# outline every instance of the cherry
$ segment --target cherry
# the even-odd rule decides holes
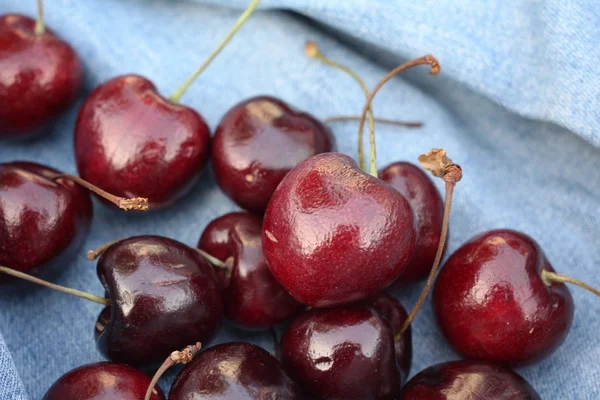
[[[477,359],[512,365],[530,364],[545,358],[558,348],[567,336],[573,319],[574,306],[570,291],[562,282],[568,281],[584,285],[580,282],[556,273],[539,246],[533,239],[522,233],[510,230],[501,229],[486,232],[471,239],[450,256],[440,273],[434,288],[434,311],[443,335],[457,351],[468,358]]]
[[[425,369],[413,377],[402,390],[400,400],[533,400],[541,400],[540,396],[528,382],[519,375],[507,368],[495,364],[479,361],[455,361],[435,365]]]
[[[58,178],[62,173],[49,167],[29,162],[18,161],[9,163],[0,164],[0,264],[33,275],[49,275],[65,265],[81,247],[88,233],[92,218],[92,205],[88,192],[67,178]],[[0,283],[12,279],[6,275],[1,275]]]
[[[400,192],[408,201],[414,213],[417,230],[417,238],[415,250],[407,266],[395,282],[394,286],[399,287],[426,278],[430,272],[435,258],[437,248],[441,238],[444,209],[443,201],[433,182],[422,169],[409,162],[395,162],[382,169],[379,173],[379,177]]]
[[[248,343],[225,343],[213,347],[200,353],[194,360],[183,368],[172,385],[168,400],[235,399],[272,399],[291,400],[304,398],[300,388],[285,372],[278,361],[266,351],[259,347]]]
[[[248,329],[266,329],[283,322],[296,313],[302,306],[277,282],[268,269],[262,250],[261,239],[261,228],[262,222],[260,218],[251,214],[243,212],[234,212],[222,216],[212,221],[205,229],[197,246],[219,260],[225,260],[228,276],[223,276],[224,287],[225,316],[239,326]]]
[[[171,204],[188,192],[198,178],[208,161],[210,142],[210,129],[204,120],[195,110],[179,104],[180,99],[194,81],[231,39],[258,5],[259,0],[253,0],[250,6],[238,20],[233,29],[203,65],[168,99],[161,96],[152,82],[141,76],[127,75],[114,78],[96,88],[85,101],[79,113],[75,130],[75,154],[79,173],[86,180],[104,189],[121,196],[148,198],[152,208],[164,207]]]
[[[0,16],[0,90],[0,138],[14,138],[19,139],[42,134],[51,123],[75,101],[81,85],[82,75],[82,68],[75,50],[52,31],[44,26],[42,5],[40,0],[38,22],[23,15],[11,14]]]
[[[397,364],[392,331],[375,309],[368,305],[355,305],[326,309],[312,309],[297,316],[285,332],[281,340],[281,350],[284,367],[312,398],[319,399],[395,399],[401,387],[401,377]]]
[[[300,162],[316,154],[331,151],[334,145],[333,138],[329,129],[312,115],[292,109],[288,104],[276,98],[268,96],[257,96],[238,103],[227,112],[217,127],[212,145],[213,166],[217,181],[222,190],[241,207],[252,212],[263,213],[272,194],[285,175]]]
[[[52,385],[43,398],[43,400],[114,400],[119,399],[142,400],[150,382],[150,378],[139,370],[126,365],[110,362],[100,362],[82,366],[69,371],[61,377]],[[166,398],[158,386],[151,395],[150,400],[163,400]]]

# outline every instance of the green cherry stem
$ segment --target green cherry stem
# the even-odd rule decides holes
[[[423,123],[419,121],[402,121],[384,118],[375,117],[374,121],[378,123],[410,128],[421,128],[423,125]],[[337,122],[354,121],[360,121],[360,116],[356,115],[340,115],[338,116],[328,117],[322,120],[326,124]]]
[[[597,289],[581,281],[574,278],[546,270],[542,270],[541,274],[542,280],[546,286],[551,286],[553,282],[560,283],[569,283],[574,284],[600,297],[600,290]]]
[[[39,0],[37,1],[38,7],[38,13],[35,26],[34,31],[36,35],[40,35],[44,34],[45,30],[44,17],[44,13],[43,0]]]
[[[183,95],[200,74],[204,71],[223,49],[244,24],[260,3],[260,0],[253,0],[248,7],[238,19],[231,30],[218,46],[209,56],[205,61],[169,98],[172,103],[178,103]]]

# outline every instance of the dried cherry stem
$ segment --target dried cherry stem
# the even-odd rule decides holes
[[[225,271],[227,277],[230,279],[233,265],[233,257],[226,258],[228,260],[223,261],[213,256],[207,252],[203,250],[198,248],[193,248],[212,265],[216,267]]]
[[[432,268],[425,285],[416,303],[399,331],[394,338],[397,342],[408,328],[423,304],[433,284],[435,276],[439,267],[442,257],[447,237],[449,224],[449,220],[454,189],[457,182],[461,180],[462,176],[462,170],[460,166],[453,163],[451,159],[446,156],[445,150],[441,149],[433,149],[432,151],[420,156],[419,159],[423,168],[430,170],[434,176],[441,177],[445,182],[445,196],[444,213],[441,234]]]
[[[34,31],[36,35],[40,35],[44,34],[45,30],[44,17],[44,13],[43,0],[37,0],[38,10],[36,22],[35,26]]]
[[[332,67],[342,71],[351,76],[360,86],[366,98],[369,98],[369,91],[363,79],[355,72],[351,69],[328,58],[321,53],[317,44],[311,41],[307,41],[305,47],[305,53],[307,57],[316,59]],[[360,129],[358,136],[358,159],[359,165],[362,170],[366,168],[364,156],[363,129]],[[374,131],[374,115],[371,107],[369,105],[368,109],[369,129]]]
[[[359,126],[359,132],[361,132],[364,128],[366,114],[370,107],[375,96],[382,86],[395,76],[400,73],[415,66],[427,64],[431,66],[431,74],[435,75],[439,73],[440,69],[439,63],[435,57],[431,55],[427,55],[407,62],[395,68],[382,78],[373,89],[369,95],[362,111]],[[369,173],[373,176],[378,177],[376,161],[376,147],[374,130],[370,132],[369,138],[370,146],[370,168]]]
[[[280,359],[279,340],[277,334],[277,333],[274,327],[271,327],[269,330],[273,344],[274,352],[274,357],[279,360]]]
[[[187,347],[180,351],[175,351],[171,353],[159,368],[156,372],[151,381],[148,388],[145,396],[145,400],[150,400],[151,396],[156,393],[155,387],[158,381],[163,374],[172,366],[179,363],[182,364],[186,364],[192,361],[194,357],[199,351],[201,348],[201,343],[197,342],[196,344],[187,346]]]
[[[0,272],[18,278],[31,282],[68,294],[72,295],[92,301],[106,306],[110,304],[110,300],[103,297],[97,296],[89,293],[66,287],[51,283],[28,274],[9,268],[0,265]]]
[[[571,277],[559,274],[545,270],[542,270],[541,275],[543,281],[546,286],[551,286],[554,282],[561,283],[571,283],[576,285],[600,297],[600,290],[597,289],[581,281]]]
[[[88,260],[93,261],[97,259],[100,256],[109,248],[120,241],[120,239],[118,240],[111,241],[100,246],[94,250],[91,250],[87,251],[87,256]]]
[[[419,121],[402,121],[390,119],[374,117],[374,122],[380,123],[403,127],[412,128],[421,128],[423,125],[423,123]],[[340,115],[326,118],[322,121],[327,124],[330,123],[342,121],[360,121],[360,116],[356,115]]]
[[[72,181],[92,192],[114,204],[123,210],[128,211],[130,210],[145,211],[149,208],[147,198],[127,198],[119,197],[107,192],[75,175],[67,174],[58,174],[53,178],[54,180],[63,179],[67,179]]]
[[[181,86],[170,96],[169,100],[174,103],[178,103],[183,95],[191,85],[198,77],[210,64],[225,47],[228,43],[235,35],[244,24],[260,3],[260,0],[252,0],[248,7],[237,20],[231,30],[217,47],[204,62]]]

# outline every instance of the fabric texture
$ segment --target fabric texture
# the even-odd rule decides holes
[[[352,79],[304,56],[303,47],[307,38],[316,41],[326,55],[357,70],[371,88],[392,67],[407,59],[431,53],[439,59],[443,73],[433,78],[423,66],[391,81],[378,95],[374,105],[376,116],[425,122],[420,131],[377,125],[378,166],[401,160],[415,161],[419,154],[440,146],[463,168],[464,177],[455,190],[448,254],[479,232],[502,227],[523,231],[538,240],[556,270],[600,287],[597,268],[600,257],[600,51],[600,9],[595,1],[527,0],[421,0],[264,0],[259,11],[181,100],[199,111],[214,129],[222,115],[237,102],[254,95],[271,94],[319,117],[360,113],[365,99]],[[84,63],[86,93],[110,77],[134,72],[149,78],[167,96],[200,64],[226,33],[248,0],[197,1],[137,0],[46,1],[46,23],[74,46]],[[41,399],[52,383],[69,369],[102,359],[93,341],[93,327],[101,307],[96,304],[30,285],[4,286],[0,290],[0,400]],[[96,203],[92,230],[80,254],[55,282],[99,294],[103,291],[95,272],[95,264],[86,260],[84,251],[114,239],[142,234],[160,234],[194,246],[208,221],[236,208],[217,187],[209,168],[193,191],[172,208],[145,214],[122,214]],[[574,324],[565,342],[551,357],[536,365],[517,369],[545,399],[600,399],[599,299],[580,289],[571,287],[575,302]],[[70,173],[76,172],[72,140],[78,104],[60,119],[53,131],[38,140],[19,143],[0,143],[0,163],[21,159],[38,161]],[[413,374],[434,363],[458,358],[437,331],[429,300],[413,324]],[[356,156],[356,122],[332,124],[340,152]],[[242,332],[227,325],[214,343],[243,339],[273,349],[268,335]],[[14,12],[35,15],[34,1],[0,0],[0,14]],[[417,285],[398,295],[407,309],[413,305],[422,285]],[[175,370],[161,384],[167,389]]]

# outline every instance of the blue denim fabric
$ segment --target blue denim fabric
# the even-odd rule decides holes
[[[428,53],[436,54],[443,68],[439,77],[429,77],[425,66],[391,81],[375,100],[375,113],[382,117],[425,121],[423,130],[408,130],[379,125],[377,142],[380,167],[398,159],[415,161],[418,155],[434,147],[443,147],[464,169],[464,178],[455,190],[449,252],[480,231],[503,227],[520,230],[536,238],[557,270],[600,287],[600,168],[600,9],[596,1],[532,0],[418,0],[264,0],[262,8],[183,98],[182,102],[197,109],[214,128],[223,114],[238,101],[256,94],[272,94],[320,117],[358,113],[364,104],[361,92],[348,77],[303,56],[304,40],[316,40],[327,55],[358,70],[371,88],[388,69],[402,61]],[[86,92],[115,75],[133,72],[149,77],[166,96],[172,92],[219,42],[248,0],[199,1],[64,0],[46,2],[46,22],[74,45],[85,64]],[[23,286],[18,289],[0,288],[0,400],[40,399],[51,384],[66,371],[83,364],[101,360],[93,340],[93,328],[100,306],[45,289]],[[572,288],[576,307],[574,324],[563,346],[545,361],[519,370],[545,399],[600,399],[599,299],[577,288]],[[85,250],[117,238],[141,234],[160,234],[194,245],[209,220],[236,208],[218,189],[209,170],[199,185],[175,207],[146,215],[117,213],[96,203],[94,222]],[[38,161],[69,172],[76,172],[72,149],[72,135],[78,104],[42,139],[24,143],[0,143],[0,162],[22,159]],[[458,358],[437,331],[428,301],[413,325],[414,360],[412,374],[436,362]],[[103,290],[95,275],[95,267],[82,252],[55,282],[100,294]],[[356,154],[356,123],[332,124],[340,152]],[[272,349],[268,337],[225,327],[217,342],[245,339]],[[35,1],[0,0],[0,12],[35,13]],[[400,300],[410,309],[421,286],[400,293]],[[301,14],[278,11],[291,8]]]

